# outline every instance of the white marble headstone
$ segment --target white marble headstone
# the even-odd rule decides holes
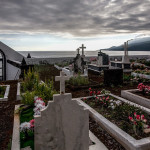
[[[53,100],[52,102],[48,102],[48,107],[47,105],[46,109],[41,112],[41,116],[35,116],[35,129],[34,127],[35,150],[88,150],[89,148],[89,114],[88,110],[86,110],[74,100],[72,100],[72,98],[71,94],[65,93],[67,94],[58,95],[54,95]]]

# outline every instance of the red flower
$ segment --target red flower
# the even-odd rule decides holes
[[[141,114],[141,120],[144,120],[145,119],[143,114],[142,116]]]
[[[132,121],[133,121],[133,118],[129,116],[129,120]]]
[[[137,116],[135,111],[134,114],[135,118]]]
[[[92,96],[93,92],[94,91],[90,91],[90,96]]]
[[[89,92],[90,91],[93,89],[89,88]]]
[[[102,92],[98,91],[97,94],[98,95]]]
[[[140,115],[136,115],[136,119],[139,120],[140,120]]]
[[[33,128],[34,128],[34,119],[30,120],[30,127]]]

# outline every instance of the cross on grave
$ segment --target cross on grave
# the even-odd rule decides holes
[[[82,50],[82,57],[84,54],[84,49],[86,49],[86,46],[85,48],[83,43],[81,47],[80,47]]]
[[[70,76],[65,76],[64,72],[60,71],[60,76],[56,76],[55,79],[55,81],[60,81],[60,94],[65,94],[65,81],[68,80],[69,80]]]
[[[79,54],[80,48],[77,49],[77,54]]]

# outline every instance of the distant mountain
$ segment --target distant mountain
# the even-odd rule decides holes
[[[147,37],[143,38],[139,38],[132,40],[128,42],[128,50],[131,51],[150,51],[150,37]],[[124,50],[124,45],[119,45],[121,46],[114,46],[107,49],[107,50],[114,51],[120,51]]]

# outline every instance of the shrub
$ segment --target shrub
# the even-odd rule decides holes
[[[0,98],[3,98],[5,93],[6,87],[7,86],[0,86]]]
[[[39,97],[40,97],[46,101],[51,100],[52,100],[53,96],[53,94],[56,94],[57,93],[55,89],[54,91],[53,81],[49,80],[49,81],[45,83],[43,82],[36,84],[35,89],[35,95]]]
[[[89,83],[88,78],[87,78],[83,76],[79,75],[76,77],[71,77],[68,82],[70,84],[76,86],[84,85],[88,85]]]
[[[28,91],[33,91],[35,84],[37,84],[39,81],[39,77],[37,73],[33,71],[32,72],[30,68],[29,71],[26,73],[24,73],[24,82],[22,84],[22,88],[23,92]]]
[[[31,91],[26,91],[22,96],[21,94],[22,99],[22,103],[28,105],[32,105],[33,107],[34,103],[35,91],[29,92]]]

